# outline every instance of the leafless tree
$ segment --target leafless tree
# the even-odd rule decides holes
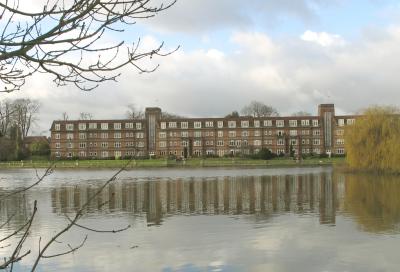
[[[79,120],[91,120],[93,119],[93,115],[91,113],[87,112],[81,112],[79,115]]]
[[[63,112],[62,115],[61,120],[65,121],[69,120],[69,116],[67,112]]]
[[[173,113],[163,111],[161,115],[161,118],[164,119],[176,119],[185,118],[181,116]]]
[[[232,112],[225,116],[225,118],[236,118],[240,117],[240,115],[238,111],[232,111]]]
[[[12,121],[12,118],[11,118],[13,111],[11,103],[11,101],[7,100],[3,101],[0,101],[0,137],[1,137],[7,134],[11,125]]]
[[[279,116],[279,114],[277,110],[271,106],[270,106],[258,101],[251,101],[249,105],[245,106],[241,111],[243,115],[248,116],[259,117],[278,116]]]
[[[165,56],[176,50],[163,53],[163,43],[150,50],[141,50],[140,38],[129,46],[125,44],[125,40],[129,35],[120,36],[120,40],[111,45],[106,39],[114,32],[121,32],[136,23],[136,21],[150,18],[172,6],[176,0],[172,0],[164,5],[154,6],[151,0],[36,0],[34,10],[28,8],[32,2],[27,0],[5,0],[0,2],[1,31],[0,36],[0,83],[1,81],[0,92],[10,92],[20,89],[24,84],[27,78],[38,73],[46,73],[52,75],[57,86],[61,85],[72,84],[85,91],[94,89],[102,82],[116,79],[119,75],[119,70],[123,67],[130,64],[140,72],[153,72],[158,66],[147,68],[142,65],[141,60],[155,56]]]
[[[310,116],[312,115],[308,112],[304,111],[299,111],[294,113],[293,112],[292,116]]]
[[[32,126],[37,120],[37,116],[39,112],[40,106],[40,102],[36,100],[26,99],[18,99],[13,102],[13,113],[14,119],[21,133],[21,139],[27,136]]]
[[[128,110],[127,110],[125,115],[127,119],[135,120],[144,118],[144,114],[143,110],[137,108],[135,104],[130,104],[127,106]]]

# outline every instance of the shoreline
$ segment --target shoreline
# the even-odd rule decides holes
[[[312,167],[340,165],[344,164],[345,158],[315,158],[298,161],[287,159],[259,160],[255,160],[235,158],[236,159],[191,159],[184,161],[167,160],[163,159],[143,160],[133,160],[130,162],[127,160],[83,160],[43,161],[22,161],[0,162],[0,169],[25,169],[48,168],[54,163],[54,168],[69,169],[104,169],[121,168],[125,166],[127,169],[160,168],[200,168],[237,167],[246,168],[244,167],[255,168],[288,167]]]

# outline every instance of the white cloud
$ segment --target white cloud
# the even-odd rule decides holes
[[[400,53],[400,27],[392,27],[383,31],[381,35],[364,36],[357,41],[337,47],[316,46],[312,43],[299,38],[274,39],[263,33],[235,32],[231,37],[232,50],[228,51],[212,48],[188,51],[182,49],[167,57],[159,58],[155,57],[143,65],[154,65],[160,62],[160,68],[153,74],[140,74],[130,67],[125,67],[119,82],[110,82],[89,93],[76,90],[72,87],[55,88],[50,79],[36,76],[29,80],[23,91],[7,96],[11,97],[28,97],[40,99],[43,105],[40,118],[40,127],[37,131],[46,130],[50,127],[51,121],[60,117],[62,112],[68,112],[71,118],[77,118],[80,112],[91,112],[97,118],[123,118],[126,105],[133,103],[140,107],[158,106],[167,111],[188,116],[223,116],[233,110],[239,110],[253,99],[275,106],[283,115],[301,110],[315,113],[317,103],[335,102],[341,113],[351,113],[372,104],[392,104],[400,100],[398,88],[400,80],[396,72],[400,70],[400,61],[397,57]],[[155,37],[144,38],[143,50],[158,43]],[[2,93],[0,99],[8,97]]]
[[[346,43],[344,39],[339,35],[335,34],[331,34],[326,32],[315,32],[308,30],[301,35],[301,39],[305,41],[312,42],[324,47],[339,46],[344,46]]]

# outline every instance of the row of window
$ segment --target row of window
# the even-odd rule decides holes
[[[214,131],[194,131],[192,134],[194,138],[207,137],[214,137]],[[239,132],[235,131],[228,131],[228,137],[236,137],[239,135],[242,137],[250,137],[250,132],[246,130]],[[175,131],[172,131],[168,133],[170,138],[179,137],[186,138],[191,134],[187,131],[182,131],[179,133]],[[310,135],[310,130],[289,130],[289,136],[297,136],[298,134],[303,135]],[[270,130],[265,130],[264,133],[265,136],[271,136],[275,133],[275,135],[282,136],[286,135],[284,130],[278,130],[274,131]],[[318,129],[314,129],[316,130],[312,130],[312,135],[316,136],[320,136],[322,132]],[[163,139],[167,138],[167,132],[159,132],[159,139]],[[255,130],[252,134],[256,137],[261,137],[261,130]],[[217,137],[224,137],[224,131],[217,131]]]
[[[193,128],[198,129],[203,128],[201,127],[208,128],[212,128],[216,125],[219,129],[224,127],[224,121],[206,121],[205,122],[199,121],[193,121]],[[315,119],[310,120],[289,120],[289,127],[297,127],[298,123],[302,126],[310,126],[311,123],[315,127],[319,127],[319,120]],[[262,123],[264,127],[273,127],[273,120],[263,120],[262,122],[259,120],[254,120],[253,124],[255,128],[260,127]],[[161,122],[160,126],[161,129],[172,128],[178,128],[178,122]],[[250,120],[243,120],[239,122],[241,128],[250,128]],[[231,120],[227,122],[227,128],[236,128],[239,121]],[[275,127],[285,127],[285,120],[275,120]],[[189,121],[185,121],[180,123],[180,129],[189,129]]]
[[[99,138],[103,139],[107,139],[110,137],[108,136],[113,136],[114,139],[118,139],[122,138],[123,133],[119,132],[114,132],[112,135],[106,132],[104,133],[89,133],[89,136],[85,133],[79,133],[78,136],[80,140],[84,140],[88,138],[87,137],[91,139],[96,138],[99,136]],[[137,133],[130,132],[126,132],[125,134],[125,138],[133,138],[136,136],[137,139],[143,139],[145,135],[144,134],[143,132],[135,132]],[[69,140],[73,140],[74,138],[74,134],[72,133],[67,133],[66,135],[66,139]],[[54,133],[54,138],[58,140],[62,138],[60,133]]]
[[[248,146],[250,143],[246,140],[230,140],[228,143],[229,146]],[[159,141],[159,148],[172,147],[179,146],[179,142],[175,141],[169,141],[169,146],[167,141]],[[194,147],[202,146],[204,142],[205,146],[213,146],[215,141],[206,141],[196,140],[192,143]],[[276,145],[280,146],[284,146],[286,143],[285,139],[277,139]],[[297,146],[299,143],[297,139],[292,139],[288,141],[290,145]],[[312,139],[311,143],[314,145],[321,145],[321,139]],[[255,146],[262,146],[262,140],[255,140],[251,142]],[[302,139],[302,145],[310,145],[310,139]],[[273,140],[267,139],[269,140],[264,140],[264,145],[273,145]],[[224,142],[225,141],[221,140],[216,141],[216,146],[224,146]],[[180,146],[186,147],[190,146],[188,141],[182,141]]]
[[[80,130],[93,129],[98,129],[98,124],[100,124],[100,128],[103,130],[108,130],[111,124],[107,123],[78,123],[78,129]],[[125,129],[132,129],[136,128],[137,130],[141,130],[143,126],[142,127],[142,123],[125,123]],[[65,127],[67,131],[73,131],[74,129],[74,123],[66,123]],[[114,130],[118,130],[122,129],[122,123],[112,123],[112,128],[113,126]],[[61,130],[61,124],[55,124],[54,130],[59,131]]]
[[[88,152],[84,151],[80,151],[76,154],[80,157],[92,157],[90,158],[97,157],[98,155],[102,158],[108,158],[112,156],[116,158],[120,158],[124,155],[125,156],[143,156],[145,152],[139,151],[138,152],[132,151],[128,151],[124,152],[120,151],[115,151],[111,152],[107,151],[103,151],[99,152],[95,151]],[[65,152],[65,157],[70,158],[74,157],[76,153],[72,152],[67,152],[66,154]],[[57,157],[61,157],[63,153],[59,152],[55,152],[55,156]]]
[[[125,147],[138,147],[143,148],[145,147],[145,143],[143,142],[125,142]],[[87,144],[86,142],[82,142],[77,145],[80,148],[95,147],[99,146],[98,145],[96,142]],[[121,148],[123,145],[123,143],[119,142],[114,142],[113,144],[114,148]],[[109,143],[107,142],[103,142],[99,143],[99,145],[102,148],[107,148],[109,147]],[[66,148],[68,148],[70,149],[75,147],[74,143],[70,142],[66,144]],[[62,146],[61,143],[57,142],[55,144],[55,148],[59,149]]]

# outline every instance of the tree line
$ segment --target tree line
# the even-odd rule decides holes
[[[17,160],[25,158],[29,152],[24,146],[23,143],[24,139],[28,136],[31,131],[33,126],[37,120],[40,107],[39,100],[24,99],[20,99],[0,101],[0,160]]]

